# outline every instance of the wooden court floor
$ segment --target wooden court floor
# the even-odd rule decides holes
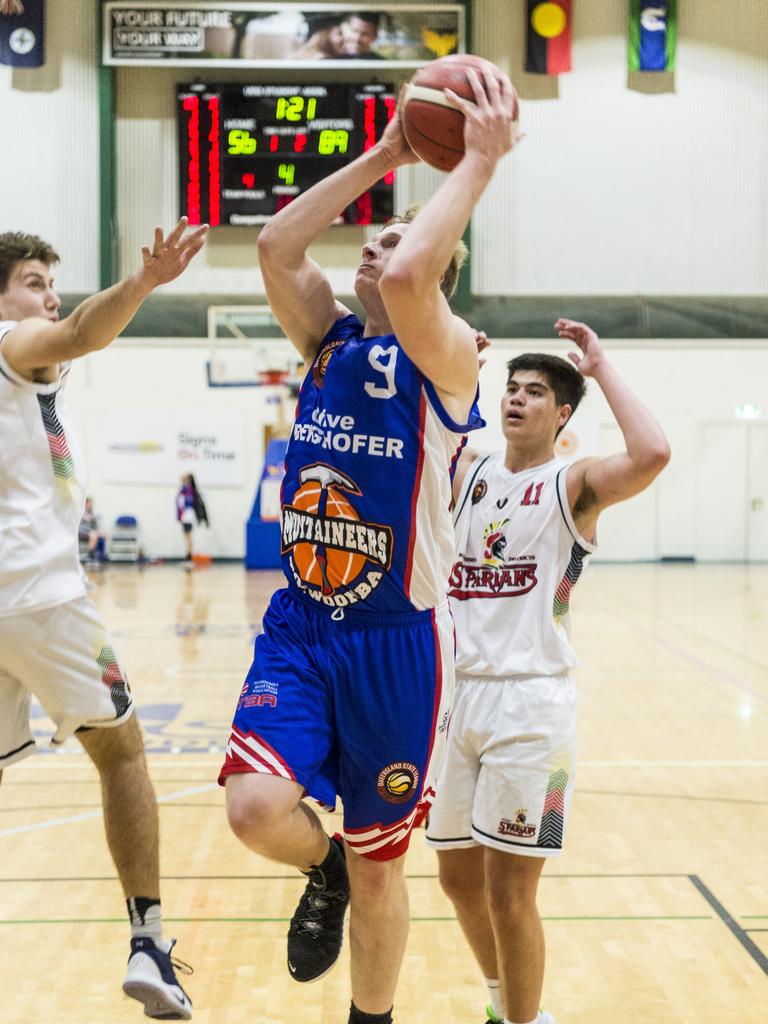
[[[593,565],[574,595],[574,635],[580,656],[580,762],[565,854],[545,869],[539,898],[549,950],[544,1003],[562,1024],[765,1024],[768,1020],[768,566]],[[189,985],[198,1024],[345,1024],[349,997],[347,952],[326,980],[299,987],[286,975],[284,934],[302,883],[293,872],[251,856],[229,833],[215,780],[232,711],[266,599],[281,577],[227,566],[187,573],[170,567],[108,569],[92,590],[129,672],[147,739],[151,771],[161,803],[163,895],[166,933],[178,937],[178,954],[196,968]],[[0,1021],[4,1024],[125,1024],[146,1018],[120,990],[128,946],[123,900],[103,841],[96,775],[74,741],[58,754],[45,750],[48,722],[37,718],[41,752],[6,771],[0,790]],[[397,1024],[483,1023],[486,991],[436,879],[436,860],[417,833],[408,856],[412,923],[396,1006]]]

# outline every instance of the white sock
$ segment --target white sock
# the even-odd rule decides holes
[[[490,979],[486,978],[485,982],[488,990],[491,1006],[496,1016],[501,1020],[504,1015],[500,989],[500,983],[498,979]]]
[[[162,937],[162,916],[160,900],[152,900],[139,897],[126,900],[131,924],[131,934],[132,938],[149,937],[158,945]]]

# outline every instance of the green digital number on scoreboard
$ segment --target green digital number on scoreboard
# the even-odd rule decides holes
[[[179,211],[193,223],[248,225],[262,224],[307,189],[375,145],[395,111],[396,95],[392,86],[380,84],[309,84],[297,85],[226,83],[218,85],[180,85],[177,96],[179,155]],[[357,224],[380,223],[392,215],[394,172],[389,172],[381,181],[343,211],[339,222]]]

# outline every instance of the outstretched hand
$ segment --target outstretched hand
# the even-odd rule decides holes
[[[185,234],[189,219],[182,217],[174,229],[165,238],[161,227],[155,227],[153,247],[142,246],[141,252],[143,261],[142,274],[150,279],[153,288],[174,280],[183,272],[191,260],[202,249],[209,226],[204,224]]]
[[[20,15],[24,13],[23,3],[19,0],[0,0],[0,13],[8,15]]]
[[[589,326],[583,323],[563,318],[559,318],[554,325],[558,334],[561,338],[573,341],[580,348],[580,353],[569,352],[568,357],[585,377],[593,376],[598,368],[605,358],[603,350],[597,335]]]
[[[474,101],[462,98],[450,89],[444,89],[445,97],[464,114],[464,136],[465,152],[475,151],[495,163],[507,152],[516,146],[524,136],[517,121],[518,111],[518,96],[509,78],[503,74],[499,77],[488,69],[482,71],[482,80],[476,69],[469,67],[466,73],[474,93]]]

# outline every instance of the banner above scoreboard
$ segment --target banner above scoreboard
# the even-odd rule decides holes
[[[397,3],[360,5],[349,3],[223,3],[193,2],[106,2],[103,7],[103,61],[105,65],[291,68],[324,66],[342,68],[415,68],[437,58],[465,51],[465,4],[421,4]]]

